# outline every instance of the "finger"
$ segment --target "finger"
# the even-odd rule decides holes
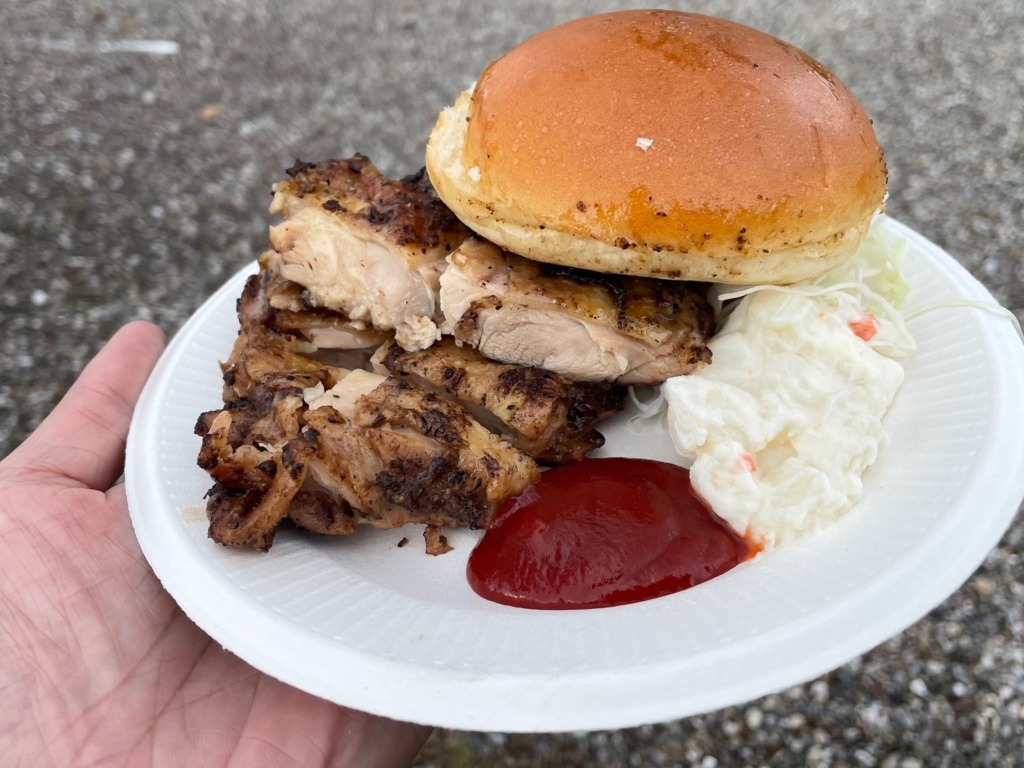
[[[121,328],[87,366],[58,405],[36,430],[4,463],[20,474],[38,480],[41,474],[51,481],[64,481],[105,491],[116,481],[123,469],[126,438],[133,411],[142,388],[166,343],[162,331],[150,322],[136,321]]]

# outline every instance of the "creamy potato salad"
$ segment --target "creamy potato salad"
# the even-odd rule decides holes
[[[875,228],[852,260],[818,279],[790,286],[761,286],[719,295],[726,302],[719,332],[711,342],[713,363],[690,375],[670,379],[663,386],[671,435],[680,455],[690,463],[691,482],[716,513],[740,533],[771,548],[821,529],[852,507],[863,494],[863,472],[876,460],[886,440],[882,420],[904,378],[899,359],[914,347],[897,309],[908,289],[898,270],[899,253],[888,245]]]

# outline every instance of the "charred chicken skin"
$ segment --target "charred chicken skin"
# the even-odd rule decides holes
[[[459,405],[411,383],[354,370],[328,389],[322,385],[297,393],[285,387],[270,396],[265,384],[221,411],[202,415],[196,430],[204,438],[199,461],[216,482],[208,501],[211,539],[264,551],[271,546],[277,525],[286,517],[319,533],[350,534],[360,522],[387,529],[411,523],[435,526],[486,528],[497,505],[539,479],[539,470],[533,460],[481,426]]]

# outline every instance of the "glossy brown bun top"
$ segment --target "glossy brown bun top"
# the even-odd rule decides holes
[[[667,11],[625,11],[578,19],[538,34],[490,65],[473,88],[440,115],[427,149],[427,168],[440,196],[471,228],[507,249],[538,260],[610,272],[729,282],[787,282],[819,273],[852,252],[884,199],[887,172],[870,121],[856,99],[829,71],[797,48],[743,25],[707,16]]]

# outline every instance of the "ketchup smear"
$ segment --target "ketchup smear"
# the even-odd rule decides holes
[[[488,600],[517,607],[540,609],[572,609],[605,607],[637,602],[681,591],[726,572],[758,551],[718,518],[691,488],[688,470],[671,464],[641,459],[609,458],[591,459],[545,472],[538,482],[500,507],[493,522],[469,557],[467,577],[474,591]]]

